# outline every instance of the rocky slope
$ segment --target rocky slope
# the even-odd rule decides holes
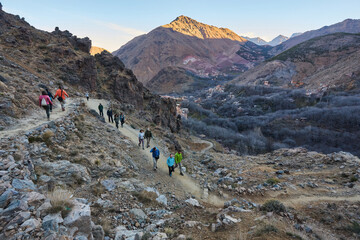
[[[241,75],[232,82],[240,85],[245,84],[258,84],[262,85],[266,82],[272,86],[291,87],[303,87],[313,92],[322,91],[330,88],[337,89],[337,91],[345,90],[358,89],[360,85],[359,80],[360,69],[358,63],[360,56],[359,48],[360,44],[360,35],[354,34],[337,33],[316,38],[309,40],[294,47],[250,70]]]
[[[298,36],[292,37],[288,40],[272,49],[270,53],[274,56],[298,44],[313,38],[326,35],[329,34],[341,32],[348,33],[359,33],[360,31],[360,20],[351,19],[347,19],[342,22],[334,24],[329,26],[325,26],[319,29],[305,32],[301,34]]]
[[[185,69],[200,77],[221,76],[243,71],[251,68],[259,62],[263,61],[265,58],[261,51],[253,50],[256,45],[237,35],[228,29],[214,27],[196,21],[187,17],[181,16],[169,24],[159,27],[144,35],[135,38],[113,53],[123,61],[128,68],[132,69],[140,81],[146,84],[148,82],[165,67],[172,66],[180,67]],[[247,55],[251,55],[251,58],[237,54],[240,50],[247,48],[254,51],[248,51]],[[169,79],[170,82],[176,79]]]
[[[95,56],[90,56],[91,42],[88,38],[80,39],[66,31],[62,31],[57,28],[51,33],[35,29],[18,16],[11,15],[1,10],[0,15],[0,81],[1,92],[0,97],[0,112],[1,118],[0,129],[13,124],[17,118],[25,116],[28,111],[38,107],[37,99],[41,89],[47,87],[54,92],[58,84],[62,84],[72,97],[82,95],[78,92],[88,91],[93,96],[98,97],[113,98],[123,104],[129,104],[138,109],[149,109],[154,112],[155,119],[162,110],[166,120],[160,122],[175,122],[174,118],[173,103],[167,100],[162,100],[159,96],[153,95],[138,82],[132,71],[125,68],[124,64],[117,58],[105,51]],[[150,103],[152,107],[148,107]]]

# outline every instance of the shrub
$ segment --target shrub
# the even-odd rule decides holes
[[[261,206],[260,210],[268,212],[276,212],[274,213],[286,212],[286,208],[280,201],[276,200],[268,200]]]
[[[267,183],[270,185],[275,185],[279,183],[281,181],[279,179],[275,178],[268,178],[270,179],[266,180],[266,184]]]
[[[275,227],[271,225],[266,225],[262,227],[255,232],[254,236],[258,237],[264,234],[267,234],[273,232],[278,232],[278,229]]]
[[[350,182],[355,182],[359,179],[355,176],[353,176],[350,178]]]
[[[150,192],[143,190],[145,191],[137,192],[133,192],[133,194],[138,200],[139,201],[144,204],[157,203],[155,199],[157,198],[157,194],[154,192]]]
[[[51,144],[51,138],[55,135],[51,130],[47,130],[42,134],[42,138],[44,142],[45,142],[47,146],[50,146]]]
[[[360,234],[360,224],[358,222],[354,221],[353,220],[352,224],[347,227],[349,231],[354,232],[352,233]]]
[[[51,208],[47,209],[47,213],[51,214],[52,213],[56,213],[61,212],[63,218],[67,216],[71,211],[71,208],[74,206],[71,202],[72,194],[70,191],[63,189],[58,188],[48,194],[47,196],[50,200],[50,202],[52,206]]]

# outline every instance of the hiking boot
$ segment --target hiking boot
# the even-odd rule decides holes
[[[180,175],[183,176],[185,175],[181,172]]]

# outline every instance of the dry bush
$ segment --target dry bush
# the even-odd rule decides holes
[[[106,219],[101,219],[100,225],[101,225],[103,229],[106,236],[109,236],[111,233],[112,226],[111,225],[111,221],[105,218]]]
[[[145,191],[138,192],[134,192],[133,194],[138,200],[139,201],[144,204],[157,203],[156,201],[157,195],[155,192],[150,192],[143,190]]]
[[[276,200],[268,200],[261,206],[260,210],[268,212],[276,212],[274,213],[286,212],[286,208],[280,201]]]
[[[42,138],[45,143],[49,146],[51,143],[51,138],[56,135],[50,130],[46,130],[42,135]]]
[[[47,196],[50,200],[50,202],[52,206],[51,208],[47,209],[47,213],[56,213],[61,212],[62,216],[65,217],[69,214],[73,205],[71,201],[72,196],[73,196],[71,192],[67,190],[58,188],[53,191],[47,194]]]

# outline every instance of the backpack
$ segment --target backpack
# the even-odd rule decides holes
[[[41,106],[47,106],[48,105],[45,98],[42,98],[41,102]]]

